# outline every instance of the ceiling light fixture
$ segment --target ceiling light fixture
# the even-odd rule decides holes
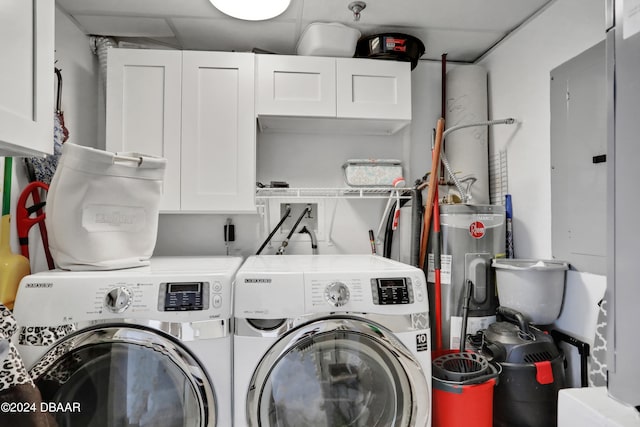
[[[279,16],[289,7],[291,0],[209,0],[215,7],[225,14],[238,19],[253,21],[258,21],[270,19]]]

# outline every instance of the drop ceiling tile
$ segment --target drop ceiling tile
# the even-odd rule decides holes
[[[294,53],[297,40],[296,31],[297,23],[289,21],[266,21],[252,22],[222,19],[197,19],[177,18],[171,20],[173,26],[182,45],[195,50],[248,51],[257,48],[277,53],[288,54]]]
[[[225,16],[210,4],[209,0],[56,0],[56,4],[61,7],[70,14],[105,14],[112,15],[173,16],[216,17]]]
[[[56,0],[56,4],[70,14],[96,14],[119,15],[124,16],[128,15],[178,17],[219,18],[226,18],[226,16],[212,5],[209,0]],[[291,5],[280,17],[287,19],[295,19],[298,15],[302,0],[293,0]]]
[[[72,16],[82,27],[88,34],[104,35],[128,37],[173,37],[174,33],[164,18],[136,17],[113,16],[97,15],[85,15],[77,14]]]
[[[422,59],[440,60],[443,53],[447,53],[447,60],[463,62],[473,62],[500,40],[504,37],[504,33],[489,31],[459,31],[437,30],[427,30],[424,39],[427,47]]]
[[[294,53],[299,36],[310,22],[339,22],[357,29],[366,35],[390,31],[402,32],[419,37],[426,45],[427,51],[423,58],[439,59],[442,52],[447,50],[451,61],[473,61],[485,52],[506,34],[552,0],[375,0],[365,0],[367,5],[359,22],[354,22],[352,13],[346,6],[353,0],[293,0],[288,10],[273,20],[257,22],[247,22],[228,17],[217,10],[206,0],[56,0],[57,7],[75,18],[82,29],[89,33],[127,37],[143,37],[155,40],[172,40],[171,47],[202,50],[239,50],[246,51],[256,48],[287,54]]]
[[[392,1],[384,0],[365,0],[367,6],[361,13],[360,21],[354,22],[352,13],[347,7],[351,0],[332,0],[312,1],[306,0],[304,4],[302,19],[311,21],[351,23],[353,25],[410,26],[431,27],[453,29],[495,30],[504,31],[512,29],[550,0],[484,0],[480,1],[458,0],[397,0]]]

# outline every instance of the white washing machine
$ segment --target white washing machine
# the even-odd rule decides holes
[[[53,403],[59,427],[151,426],[156,427],[229,427],[232,422],[232,280],[243,259],[237,257],[158,257],[151,260],[150,266],[112,271],[73,272],[56,270],[27,276],[21,281],[14,308],[14,314],[20,328],[16,344],[45,401]]]
[[[235,282],[234,314],[235,318],[234,349],[234,418],[236,426],[303,426],[422,427],[431,425],[431,358],[427,292],[425,276],[420,269],[375,255],[267,255],[249,257],[238,271]]]

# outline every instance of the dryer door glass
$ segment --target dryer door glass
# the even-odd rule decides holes
[[[199,427],[208,425],[202,407],[205,402],[198,384],[201,379],[195,379],[186,371],[183,356],[178,356],[173,342],[146,331],[126,328],[94,331],[95,337],[72,336],[52,350],[31,372],[37,375],[36,384],[56,421],[59,427],[114,427],[118,426],[155,427]],[[72,349],[79,341],[84,342]]]
[[[412,396],[409,378],[396,357],[382,341],[351,331],[338,330],[302,340],[290,348],[277,362],[266,379],[259,400],[259,426],[317,426],[359,426],[363,427],[384,426],[410,426],[412,407]]]

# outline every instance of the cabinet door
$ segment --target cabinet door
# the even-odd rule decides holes
[[[285,56],[279,55],[257,55],[257,115],[264,115],[336,117],[336,110],[335,58],[322,57]]]
[[[411,72],[409,63],[384,60],[337,58],[337,116],[341,118],[353,118],[411,120]]]
[[[161,211],[174,211],[180,209],[180,149],[181,91],[181,52],[132,49],[119,49],[113,48],[108,50],[106,105],[106,149],[115,152],[137,152],[167,158],[167,165],[163,188],[163,196],[160,207]]]
[[[3,59],[0,70],[0,155],[20,156],[25,155],[49,154],[53,153],[54,77],[54,0],[3,0],[0,9],[0,53]]]
[[[255,212],[255,172],[256,166],[255,131],[255,55],[250,53],[205,52],[188,51],[183,53],[182,159],[181,191],[181,207],[183,211],[239,212]]]

